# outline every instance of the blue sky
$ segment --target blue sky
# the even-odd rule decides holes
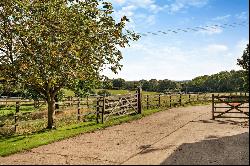
[[[249,41],[249,0],[109,0],[114,5],[114,16],[117,21],[125,14],[130,20],[126,28],[139,33],[158,32],[157,35],[148,34],[147,36],[143,36],[137,41],[131,43],[131,46],[121,50],[123,54],[123,59],[121,62],[123,66],[122,70],[115,74],[106,69],[103,74],[111,78],[121,78],[132,81],[144,79],[148,80],[151,79],[189,80],[202,75],[209,75],[224,71],[237,70],[241,69],[237,64],[237,58],[241,57],[244,49]],[[244,25],[218,27],[213,25],[231,24],[243,22],[246,21]],[[210,26],[203,30],[193,31],[187,28],[203,27]],[[157,31],[162,31],[166,32],[170,29],[179,33],[168,32],[167,35]],[[177,29],[189,30],[185,32]]]

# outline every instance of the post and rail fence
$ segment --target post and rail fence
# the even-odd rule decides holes
[[[68,98],[63,100],[55,103],[61,108],[55,110],[55,115],[59,114],[63,112],[68,109],[72,112],[76,114],[76,119],[81,122],[86,116],[91,115],[95,116],[96,123],[103,123],[113,117],[128,115],[133,114],[141,114],[143,109],[145,110],[159,108],[170,108],[174,107],[183,106],[187,104],[197,103],[212,103],[212,119],[219,118],[227,118],[224,114],[237,114],[244,115],[243,117],[235,116],[237,117],[229,116],[232,118],[249,118],[249,95],[241,93],[240,94],[220,95],[222,96],[211,94],[189,94],[167,95],[163,94],[151,95],[143,95],[141,88],[137,88],[139,89],[133,94],[113,96],[94,96],[83,98]],[[34,108],[38,108],[46,105],[46,101],[41,101],[23,100],[20,99],[16,100],[8,100],[0,101],[0,108],[8,103],[12,103],[9,106],[15,107],[15,111],[13,115],[13,127],[15,131],[16,131],[21,118],[23,112],[21,107],[26,106],[33,106]],[[0,116],[0,128],[5,125],[1,121],[1,113]],[[227,110],[218,111],[218,109],[225,109]],[[220,104],[224,104],[224,106],[218,105]]]

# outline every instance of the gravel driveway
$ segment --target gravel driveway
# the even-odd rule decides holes
[[[21,153],[5,157],[0,157],[0,164],[43,164],[69,164],[93,165],[101,164],[99,165],[109,164],[120,165],[124,164],[128,165],[133,164],[137,165],[142,164],[166,165],[183,164],[197,164],[201,165],[208,164],[249,164],[249,124],[245,120],[233,119],[211,120],[211,106],[196,106],[190,107],[175,108],[161,112],[156,113],[152,115],[139,120],[107,128],[96,132],[83,134],[79,136],[40,147]]]

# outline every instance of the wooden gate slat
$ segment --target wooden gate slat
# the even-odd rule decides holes
[[[212,95],[212,115],[213,119],[218,118],[249,118],[249,112],[247,112],[240,109],[247,108],[249,109],[249,101],[248,96],[235,96],[237,95],[231,96],[216,96]],[[248,117],[241,117],[225,116],[225,114],[232,114],[234,113],[243,114],[247,116]],[[215,106],[215,104],[219,104],[220,103],[226,104],[226,106]],[[224,111],[216,111],[216,109],[228,109]],[[244,104],[248,104],[248,106],[243,106]],[[233,110],[237,110],[237,112],[235,111]],[[218,115],[215,115],[216,114]]]

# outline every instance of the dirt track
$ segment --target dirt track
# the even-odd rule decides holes
[[[0,157],[0,164],[79,164],[83,165],[88,164],[113,164],[117,165],[122,164],[152,164],[156,165],[181,164],[221,164],[249,164],[249,126],[244,124],[244,120],[211,120],[211,106],[197,106],[193,107],[177,108],[157,113],[139,120],[108,128],[104,130],[85,134],[66,140],[39,147],[23,153],[16,154],[6,157]]]

